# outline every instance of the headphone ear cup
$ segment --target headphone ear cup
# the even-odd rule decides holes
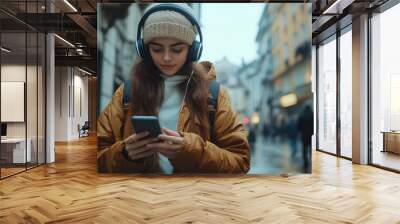
[[[189,54],[189,60],[193,62],[196,61],[198,61],[200,58],[202,50],[202,44],[200,42],[196,41],[194,41],[190,49]]]
[[[146,55],[147,57],[144,41],[143,43],[143,39],[139,39],[141,40],[136,41],[136,49],[139,56],[143,59],[145,59]]]

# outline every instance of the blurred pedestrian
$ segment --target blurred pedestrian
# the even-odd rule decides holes
[[[297,153],[297,143],[298,131],[297,127],[296,118],[294,117],[289,117],[289,119],[287,123],[286,124],[286,134],[288,138],[290,147],[290,153],[292,161],[294,161],[295,158]]]
[[[267,121],[264,121],[262,129],[263,136],[265,139],[268,138],[269,134],[269,130],[268,123]]]
[[[253,154],[255,150],[255,145],[257,138],[256,133],[256,129],[254,125],[249,125],[248,140],[250,147],[252,155]]]
[[[299,116],[297,125],[300,132],[301,139],[302,143],[303,152],[304,170],[305,173],[311,173],[311,138],[313,134],[314,130],[313,129],[313,112],[310,105],[306,105]]]
[[[272,142],[275,142],[275,138],[277,134],[277,121],[275,116],[272,120],[270,129],[271,133],[271,138]]]

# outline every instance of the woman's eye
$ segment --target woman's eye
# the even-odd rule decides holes
[[[171,50],[175,53],[179,53],[182,52],[182,49],[173,49]]]
[[[152,51],[155,52],[161,52],[163,50],[160,48],[152,48]]]

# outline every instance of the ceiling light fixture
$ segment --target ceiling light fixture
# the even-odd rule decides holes
[[[64,0],[64,1],[73,11],[78,12],[78,10],[69,2],[67,1],[69,0]]]
[[[1,51],[3,51],[7,53],[10,53],[12,51],[6,48],[2,47],[1,46]]]
[[[79,48],[77,48],[76,51],[78,54],[79,55],[83,55],[84,54],[83,49]]]
[[[73,48],[75,48],[75,45],[74,45],[65,39],[60,36],[56,34],[53,35],[55,36],[62,41]]]
[[[327,8],[322,14],[326,15],[327,14],[342,14],[344,9],[354,2],[354,0],[337,0]]]
[[[92,76],[92,74],[87,71],[82,69],[78,67],[78,71],[79,70],[84,73],[90,76]]]

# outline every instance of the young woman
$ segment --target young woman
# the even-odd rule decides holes
[[[220,85],[215,114],[214,124],[210,125],[208,105],[209,89],[210,82],[216,79],[214,66],[209,62],[196,63],[201,54],[202,46],[202,39],[200,27],[187,4],[163,3],[150,7],[143,15],[138,27],[137,49],[140,59],[133,68],[129,106],[124,109],[124,85],[120,86],[116,91],[111,101],[102,112],[98,119],[98,151],[97,158],[99,172],[152,172],[175,173],[247,173],[250,167],[250,153],[246,130],[238,118],[236,112],[232,109],[227,89]],[[131,119],[132,115],[150,115],[157,116],[161,124],[163,133],[157,137],[148,137],[148,133],[134,133]],[[214,127],[214,141],[211,141],[210,126]],[[198,33],[200,37],[200,41],[195,40]]]

